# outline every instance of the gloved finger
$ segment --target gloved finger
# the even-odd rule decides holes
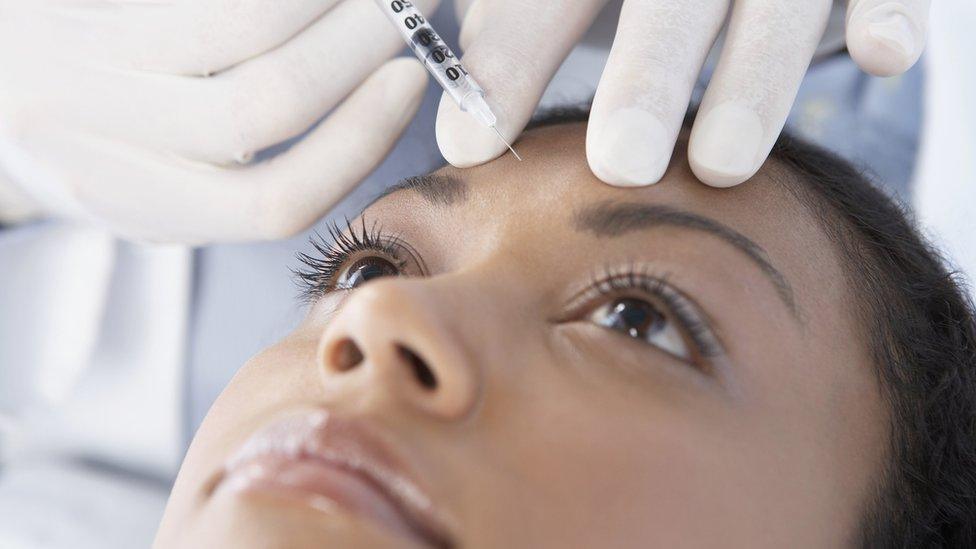
[[[458,44],[464,54],[469,50],[473,41],[484,29],[485,25],[489,20],[486,11],[490,6],[492,0],[485,1],[475,0],[456,0],[456,14],[459,20],[460,30],[458,38]]]
[[[374,73],[332,114],[292,149],[265,163],[247,167],[223,168],[154,155],[117,142],[92,141],[88,138],[59,141],[55,157],[59,159],[60,175],[65,178],[84,208],[94,216],[107,221],[119,233],[132,238],[193,243],[282,238],[296,233],[312,224],[380,163],[416,113],[426,88],[426,72],[415,60],[402,58],[391,61]]]
[[[469,10],[476,1],[477,0],[454,0],[455,18],[460,26],[463,22]],[[462,48],[466,47],[463,41],[461,43]]]
[[[247,161],[257,151],[302,134],[353,90],[373,71],[403,48],[402,40],[372,0],[349,0],[337,6],[313,26],[277,50],[251,60],[212,78],[190,78],[158,74],[105,71],[96,80],[78,75],[79,86],[71,90],[54,87],[52,92],[63,94],[59,99],[49,98],[45,103],[60,109],[59,118],[103,136],[133,143],[149,149],[176,153],[187,158],[221,165]],[[435,7],[438,0],[418,0],[421,7]]]
[[[201,76],[214,74],[284,44],[307,28],[342,0],[292,0],[285,2],[262,0],[197,0],[186,2],[114,2],[111,10],[94,2],[67,2],[44,8],[61,22],[62,37],[77,36],[76,42],[86,44],[95,50],[107,64],[121,69],[138,70],[178,75]]]
[[[497,128],[506,139],[513,140],[527,124],[545,89],[558,67],[593,21],[606,0],[552,0],[544,2],[524,2],[516,0],[496,0],[489,2],[476,2],[466,17],[462,34],[473,33],[462,61],[466,69],[486,91],[486,99],[498,118]],[[459,167],[468,167],[486,162],[500,155],[506,148],[492,131],[484,127],[470,115],[461,111],[446,93],[441,100],[437,118],[436,133],[441,152],[448,162]]]
[[[260,233],[276,238],[294,234],[312,225],[377,167],[385,158],[416,114],[427,89],[428,77],[426,70],[414,58],[400,58],[389,62],[377,71],[318,128],[289,152],[255,168],[253,175],[263,194],[259,206],[268,203],[283,205],[268,220]]]
[[[930,0],[850,0],[848,8],[846,37],[850,55],[864,71],[877,76],[890,76],[902,73],[914,65],[923,52],[927,34]]]
[[[711,0],[627,0],[623,6],[618,27],[609,58],[594,99],[587,134],[587,157],[593,173],[606,183],[622,186],[638,186],[656,183],[666,171],[699,72],[726,16],[728,4]]]
[[[404,48],[403,40],[372,0],[348,0],[335,8],[314,26],[275,51],[251,60],[217,77],[215,83],[223,88],[230,100],[220,112],[230,117],[222,127],[232,130],[214,142],[217,159],[226,158],[226,145],[237,140],[233,157],[239,161],[247,160],[252,153],[301,134],[336,105],[374,71]],[[432,14],[440,0],[414,0],[419,9]]]
[[[779,0],[738,0],[735,4],[725,44],[718,64],[706,91],[690,136],[689,159],[693,172],[704,183],[717,187],[728,187],[742,183],[754,175],[765,160],[783,127],[804,75],[824,30],[831,6],[830,0],[805,0],[801,2],[783,2]]]

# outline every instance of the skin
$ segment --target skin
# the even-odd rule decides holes
[[[208,484],[230,454],[253,432],[287,411],[320,405],[380,428],[417,474],[460,547],[832,547],[855,544],[862,512],[869,503],[886,455],[888,416],[858,322],[847,304],[853,301],[837,252],[814,220],[779,183],[783,171],[770,164],[752,182],[724,191],[698,185],[683,158],[676,158],[659,185],[627,191],[601,184],[586,166],[584,123],[530,130],[518,144],[526,162],[507,156],[475,169],[443,168],[439,174],[463,180],[465,189],[432,201],[416,190],[401,190],[368,207],[364,218],[409,243],[423,261],[425,273],[376,279],[356,289],[323,296],[291,335],[249,361],[217,400],[197,434],[181,469],[155,547],[366,547],[407,545],[371,522],[342,512],[328,514],[265,497],[210,497]],[[593,311],[616,297],[606,296],[567,312],[568,299],[609,270],[662,276],[696,305],[723,351],[706,358],[682,332],[691,354],[686,361],[646,341],[594,323]],[[793,306],[755,261],[723,239],[701,230],[661,225],[612,237],[577,230],[576,212],[607,201],[667,206],[707,216],[754,241],[792,289]],[[425,390],[408,363],[383,350],[398,342],[423,357],[439,384]],[[351,340],[361,348],[364,361],[345,371],[337,365],[337,342]],[[619,292],[655,304],[675,327],[681,326],[662,300],[644,291]]]

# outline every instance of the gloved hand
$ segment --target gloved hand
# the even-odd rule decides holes
[[[693,126],[689,148],[690,162],[695,175],[710,186],[725,187],[742,183],[758,171],[784,125],[802,79],[824,31],[832,0],[624,0],[616,37],[592,107],[587,137],[587,155],[591,169],[604,182],[625,187],[656,183],[666,170],[697,78],[707,54],[731,9],[727,40]],[[499,118],[498,129],[508,139],[514,139],[528,122],[554,72],[593,21],[607,0],[550,0],[542,3],[513,0],[457,0],[460,10],[469,5],[461,35],[465,66],[488,92],[487,98]],[[925,43],[929,0],[849,0],[846,33],[849,52],[863,70],[880,76],[900,74],[918,60]],[[441,102],[436,131],[441,151],[450,163],[462,167],[480,164],[501,154],[505,146],[447,99]]]
[[[203,242],[276,238],[294,234],[317,220],[385,157],[418,108],[426,86],[426,73],[415,60],[400,59],[383,64],[404,47],[401,38],[372,0],[212,0],[146,1],[0,0],[0,169],[47,214],[94,218],[126,236],[152,240]],[[265,162],[250,162],[253,153],[305,132],[348,95],[344,102],[289,150]],[[416,0],[423,9],[432,12],[439,0]]]

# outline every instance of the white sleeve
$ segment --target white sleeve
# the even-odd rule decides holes
[[[118,241],[106,232],[73,224],[50,222],[35,227],[16,228],[0,242],[0,296],[0,365],[0,412],[3,416],[0,458],[8,465],[48,456],[80,457],[162,478],[174,475],[184,448],[183,380],[191,284],[191,251],[185,247],[135,244]]]
[[[167,486],[146,478],[128,477],[109,471],[102,471],[74,462],[43,461],[5,468],[0,488],[0,547],[7,549],[128,549],[136,547],[150,547],[168,496]]]
[[[971,286],[976,280],[976,104],[972,100],[976,87],[976,64],[972,59],[972,52],[976,51],[976,35],[972,30],[976,25],[976,4],[968,0],[945,0],[932,3],[927,63],[927,76],[919,161],[914,178],[915,208],[921,222],[937,245],[945,251],[953,267],[961,270],[966,275]]]

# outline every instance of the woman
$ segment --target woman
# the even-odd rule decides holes
[[[782,139],[766,167],[748,184],[720,192],[695,183],[685,160],[675,160],[660,184],[641,190],[621,190],[597,183],[584,160],[585,123],[565,119],[528,132],[519,145],[526,163],[506,157],[476,169],[448,169],[398,185],[325,243],[300,275],[312,308],[296,331],[247,363],[213,406],[189,450],[157,537],[156,547],[459,547],[964,546],[975,542],[976,448],[976,333],[970,304],[896,207],[841,161],[805,145]]]

